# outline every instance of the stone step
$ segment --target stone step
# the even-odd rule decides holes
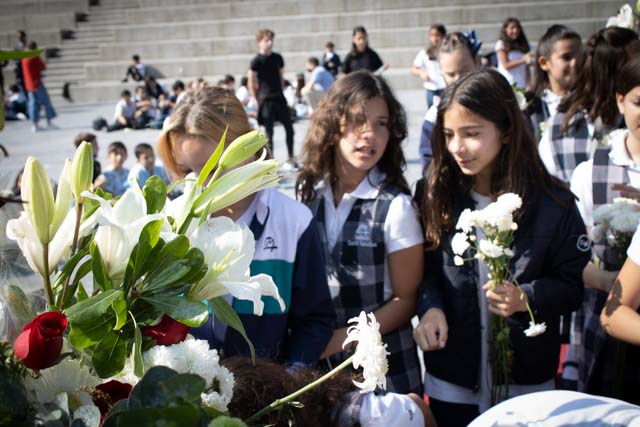
[[[44,28],[51,29],[72,29],[76,27],[75,18],[75,14],[71,12],[67,12],[63,13],[58,13],[40,14],[16,16],[4,16],[0,17],[0,28],[5,32],[23,29],[28,33],[32,30]]]
[[[255,54],[232,54],[212,57],[208,56],[161,59],[146,64],[158,71],[160,77],[199,76],[224,74],[228,73],[235,74],[245,73],[249,66],[251,60]],[[99,80],[114,80],[122,76],[129,65],[129,61],[118,61],[85,63],[85,68],[88,80],[92,81]],[[401,48],[376,49],[380,56],[385,62],[397,67],[408,68],[412,62],[417,52],[414,47],[406,48]],[[286,70],[298,72],[304,71],[306,61],[310,55],[306,52],[288,52],[284,57]]]
[[[42,47],[47,47],[60,46],[62,43],[61,35],[59,30],[44,30],[42,31],[33,31],[29,32],[29,37],[33,40],[37,41],[38,45]],[[5,32],[4,26],[0,31],[0,49],[13,49],[16,41],[15,31],[9,31]]]
[[[128,58],[134,54],[139,54],[146,62],[164,58],[177,58],[209,55],[213,56],[243,53],[252,53],[256,51],[255,37],[247,35],[245,36],[196,39],[173,39],[158,43],[154,41],[138,42],[134,44],[123,42],[100,44],[99,55],[104,61]],[[336,51],[343,56],[350,47],[352,35],[350,30],[342,31],[307,33],[292,33],[278,34],[275,40],[276,51],[287,52],[306,52],[310,55],[320,55],[326,42],[332,40],[336,46]],[[413,46],[418,49],[428,43],[426,29],[415,27],[413,28],[391,28],[370,30],[369,38],[371,44],[375,49],[399,46]],[[479,40],[483,41],[486,47],[492,47],[497,39],[501,22],[474,25]],[[578,20],[572,20],[570,26],[585,38],[602,26],[602,18],[585,18]],[[539,39],[549,26],[557,21],[526,21],[522,23],[527,37],[532,41]],[[462,24],[447,25],[448,31],[465,31],[469,26]]]
[[[121,91],[125,89],[133,91],[136,85],[134,82],[122,83],[118,80],[113,81],[91,82],[80,82],[76,85],[71,85],[70,90],[75,103],[109,102],[113,102],[114,106],[118,99]],[[422,87],[418,79],[411,75],[408,69],[390,69],[385,71],[384,75],[394,90],[419,89]],[[204,79],[213,84],[222,78],[223,74],[204,76]],[[169,90],[175,79],[160,79],[159,81]],[[285,77],[291,81],[295,78],[295,73],[286,73]],[[191,77],[182,79],[185,84],[197,78]],[[240,74],[235,76],[237,81],[241,78]]]
[[[114,41],[131,42],[154,40],[164,40],[169,33],[173,39],[193,39],[240,36],[253,34],[256,28],[268,27],[275,31],[276,37],[280,33],[291,33],[301,29],[307,32],[349,31],[356,25],[363,25],[369,30],[400,27],[409,28],[425,28],[429,22],[475,26],[487,23],[501,22],[506,18],[512,16],[525,16],[524,20],[544,21],[549,20],[560,22],[570,19],[587,18],[597,16],[609,16],[617,10],[617,0],[566,0],[561,2],[555,1],[473,5],[462,7],[454,7],[446,6],[434,8],[397,9],[386,12],[373,11],[340,13],[327,13],[311,15],[275,16],[245,18],[219,19],[211,18],[205,21],[205,16],[194,17],[197,21],[185,22],[187,17],[181,16],[165,21],[159,20],[154,23],[130,25],[115,29]]]
[[[44,2],[40,1],[22,1],[2,2],[0,5],[3,11],[4,16],[28,15],[70,12],[87,13],[89,10],[88,0],[57,0],[53,1],[48,1]]]

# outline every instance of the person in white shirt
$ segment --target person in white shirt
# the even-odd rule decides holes
[[[433,24],[429,30],[429,40],[430,44],[428,48],[420,50],[415,58],[411,67],[411,73],[416,76],[420,77],[423,81],[423,85],[426,91],[426,98],[427,108],[434,104],[434,99],[440,95],[445,86],[445,82],[440,69],[436,53],[443,39],[447,35],[445,26],[441,24]]]
[[[528,71],[527,67],[533,60],[527,38],[518,19],[511,17],[505,20],[503,24],[499,39],[495,45],[495,49],[498,59],[498,71],[507,79],[510,84],[515,84],[518,89],[526,89],[528,80]]]

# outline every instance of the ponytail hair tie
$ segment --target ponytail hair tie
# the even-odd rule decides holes
[[[476,35],[475,30],[472,30],[468,32],[462,32],[462,34],[468,41],[474,55],[477,55],[482,45],[482,42],[478,40]]]

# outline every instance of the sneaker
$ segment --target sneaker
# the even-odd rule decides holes
[[[29,118],[26,116],[27,115],[21,112],[18,112],[16,115],[19,120],[26,120]]]
[[[33,125],[31,129],[32,132],[34,133],[39,132],[43,130],[40,126],[36,125]]]
[[[50,130],[58,130],[59,128],[58,126],[52,123],[48,123],[45,128],[45,129]]]
[[[281,171],[286,172],[294,172],[299,170],[299,168],[296,162],[292,160],[288,160],[280,167]]]

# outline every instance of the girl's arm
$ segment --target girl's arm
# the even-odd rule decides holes
[[[506,50],[499,50],[495,53],[497,53],[498,58],[503,67],[507,70],[514,68],[527,63],[529,61],[530,55],[529,53],[525,54],[522,58],[513,60],[514,61],[508,61],[508,56]]]
[[[423,274],[423,243],[391,253],[387,258],[393,297],[385,304],[373,313],[380,324],[380,333],[383,335],[408,323],[414,314],[417,289]],[[321,358],[326,358],[343,351],[342,344],[347,336],[347,327],[335,331]]]
[[[636,312],[640,304],[640,265],[637,264],[629,257],[622,268],[608,298],[600,317],[602,326],[608,334],[623,341],[636,345],[640,345],[640,315]]]
[[[421,78],[422,80],[427,81],[429,80],[429,75],[426,70],[424,70],[420,67],[412,64],[411,69],[411,74],[412,74]]]

